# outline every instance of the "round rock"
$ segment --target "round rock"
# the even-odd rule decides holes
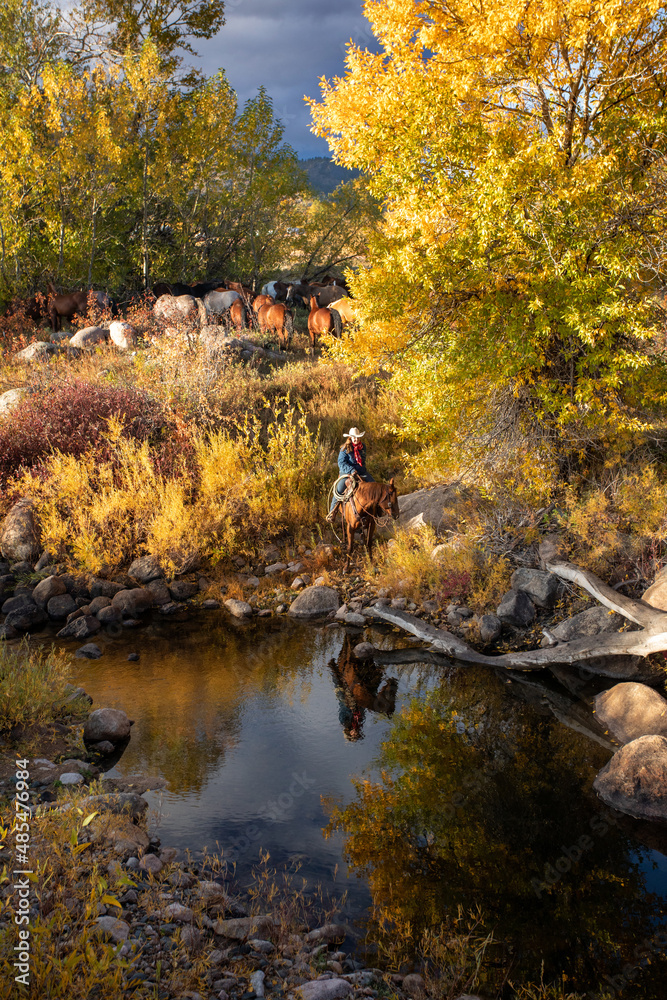
[[[13,506],[5,519],[0,536],[0,549],[4,557],[10,561],[28,561],[32,566],[39,557],[41,550],[39,531],[34,514],[33,502],[28,499],[22,499]]]
[[[289,614],[295,617],[307,618],[325,615],[336,612],[340,605],[338,592],[334,589],[327,586],[314,585],[304,589],[289,607]]]
[[[114,744],[122,742],[129,737],[131,724],[129,718],[123,711],[110,708],[102,708],[91,713],[84,726],[84,738],[87,743],[98,743],[102,741],[108,741]]]
[[[602,800],[608,805],[619,811],[641,819],[656,821],[667,821],[667,740],[664,736],[648,735],[635,740],[622,747],[596,777],[593,787]]]
[[[595,709],[598,721],[604,726],[622,743],[627,743],[647,735],[656,735],[667,736],[667,700],[652,688],[644,684],[633,682],[615,684],[612,688],[597,695],[595,699]]]
[[[103,655],[101,649],[95,644],[91,643],[83,646],[76,650],[75,654],[75,658],[98,659]]]

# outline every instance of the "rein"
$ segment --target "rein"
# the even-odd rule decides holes
[[[376,526],[380,525],[383,526],[387,524],[392,515],[391,510],[387,511],[381,506],[382,501],[387,500],[391,493],[391,487],[384,483],[384,492],[382,496],[374,502],[374,506],[379,507],[383,513],[379,516],[374,515],[370,509],[362,508],[361,512],[358,511],[354,502],[354,495],[350,500],[345,502],[351,503],[354,512],[358,520],[363,524],[363,517],[371,518],[375,522]]]

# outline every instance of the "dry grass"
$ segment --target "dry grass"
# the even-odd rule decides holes
[[[0,732],[10,730],[16,726],[27,726],[50,719],[58,714],[57,703],[65,697],[67,684],[70,673],[69,655],[61,650],[32,649],[24,642],[18,646],[10,647],[0,641]]]

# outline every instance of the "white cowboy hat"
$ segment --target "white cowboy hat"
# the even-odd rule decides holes
[[[364,436],[365,432],[360,430],[356,427],[352,427],[352,428],[342,436],[346,438],[349,437],[355,437],[360,438]]]

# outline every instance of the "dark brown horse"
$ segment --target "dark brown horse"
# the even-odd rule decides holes
[[[327,334],[332,334],[340,339],[342,336],[342,325],[340,314],[335,311],[320,307],[315,296],[312,296],[310,302],[311,310],[308,319],[308,326],[313,354],[314,354],[317,346],[317,339],[318,335]]]
[[[362,530],[369,558],[372,562],[372,548],[376,527],[379,521],[389,517],[396,520],[399,515],[398,496],[393,477],[388,484],[360,482],[351,499],[342,504],[341,515],[343,535],[346,546],[346,559],[344,573],[349,572],[356,530]]]
[[[48,288],[49,292],[48,309],[52,330],[56,332],[62,328],[63,317],[69,321],[76,315],[85,316],[88,310],[88,293],[84,291],[78,291],[67,293],[58,294],[52,283],[48,282]]]
[[[257,319],[260,330],[276,334],[281,348],[286,351],[291,345],[293,333],[293,315],[284,303],[276,303],[272,305],[264,305],[258,310]]]

